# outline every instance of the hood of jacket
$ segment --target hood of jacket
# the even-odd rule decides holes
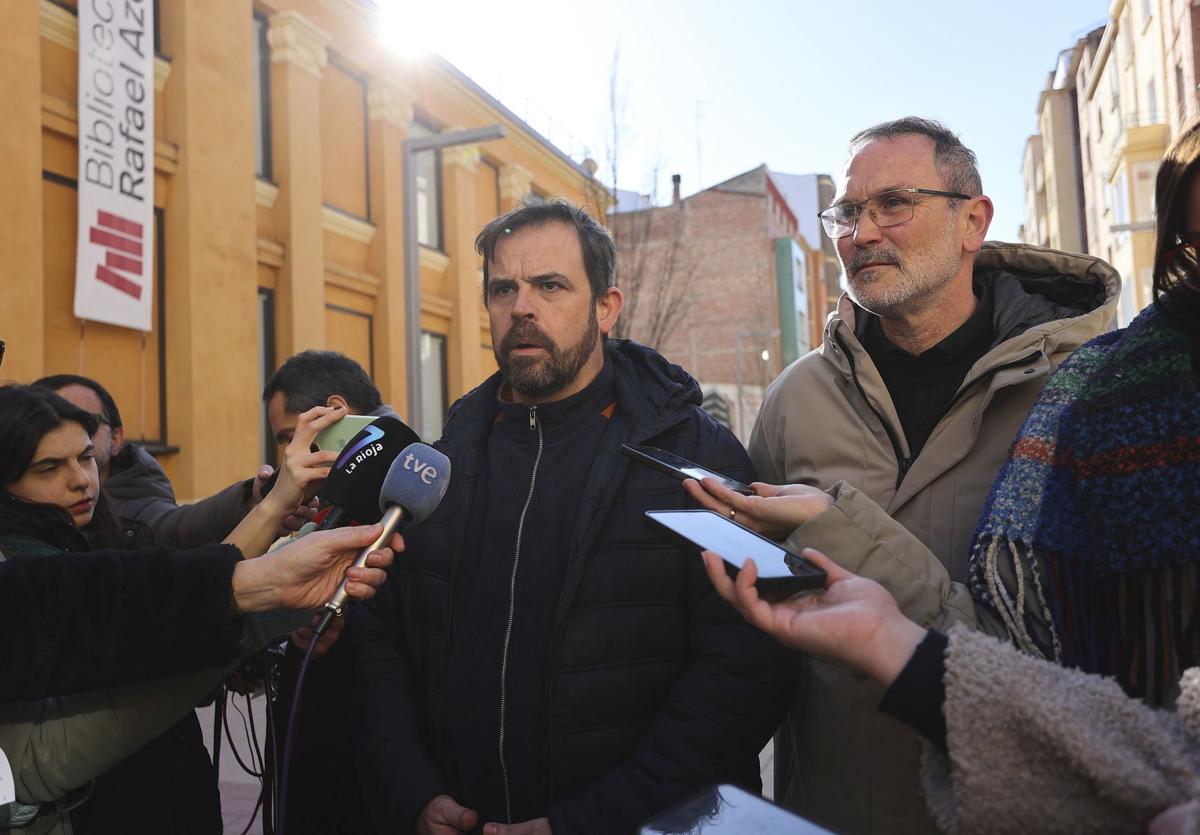
[[[1077,346],[1099,331],[1097,321],[1106,323],[1114,317],[1122,282],[1115,268],[1094,256],[1053,250],[1026,244],[985,242],[974,264],[974,280],[993,284],[995,299],[993,322],[994,344],[968,376],[974,376],[980,367],[993,367],[1015,361],[1035,350],[1048,355],[1056,353],[1062,346]],[[845,352],[833,349],[838,343],[866,355],[855,334],[857,319],[864,312],[844,293],[826,323],[821,355],[848,375],[853,370]]]
[[[109,477],[103,482],[103,489],[117,504],[138,499],[160,498],[176,504],[175,495],[170,480],[156,459],[139,444],[127,444],[120,454],[111,461]]]

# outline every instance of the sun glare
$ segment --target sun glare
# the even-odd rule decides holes
[[[382,38],[388,46],[403,58],[411,60],[422,58],[431,53],[441,52],[441,41],[445,36],[446,16],[439,4],[428,2],[412,2],[408,0],[377,0],[381,11]]]

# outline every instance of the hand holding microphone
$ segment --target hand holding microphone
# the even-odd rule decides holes
[[[329,598],[335,587],[358,599],[368,599],[387,577],[383,570],[393,562],[393,552],[403,551],[403,540],[394,534],[382,539],[379,526],[363,526],[319,533],[299,539],[268,555],[240,561],[234,569],[233,586],[235,603],[239,612],[248,613],[284,609],[313,609]],[[362,550],[365,544],[370,549],[364,557]],[[353,557],[354,567],[348,570]],[[371,547],[379,540],[380,546]]]
[[[380,492],[392,463],[404,448],[421,441],[416,433],[396,417],[386,415],[377,418],[354,435],[337,454],[337,458],[320,488],[322,503],[329,506],[318,530],[331,530],[351,522],[374,523],[382,516],[379,501]],[[293,631],[290,639],[300,650],[308,647],[321,620],[319,614],[310,626]],[[337,640],[342,622],[335,619],[333,627],[321,637],[314,648],[313,655],[319,657]]]
[[[310,451],[314,440],[321,430],[341,420],[346,414],[345,408],[340,406],[331,407],[317,406],[302,413],[299,417],[292,439],[284,450],[284,456],[275,483],[263,498],[263,503],[272,503],[282,518],[308,502],[316,493],[321,486],[338,456],[335,451]]]
[[[450,460],[444,455],[424,443],[413,443],[404,448],[391,463],[378,496],[378,508],[382,513],[381,523],[382,529],[375,541],[360,551],[354,563],[355,567],[365,565],[369,554],[391,538],[402,521],[420,522],[427,518],[439,505],[448,488],[450,475]],[[326,610],[315,632],[318,637],[324,634],[335,617],[340,616],[349,598],[347,582],[343,582],[331,599],[325,605]],[[361,451],[338,459],[340,468],[353,465],[357,456],[364,455]]]
[[[251,509],[224,541],[238,547],[246,557],[256,557],[265,553],[278,534],[282,521],[309,500],[329,472],[329,467],[337,456],[331,452],[308,453],[308,446],[321,428],[337,421],[344,415],[344,409],[320,406],[309,410],[302,415],[292,442],[288,446],[274,486],[268,481],[262,488],[268,491],[259,503]]]

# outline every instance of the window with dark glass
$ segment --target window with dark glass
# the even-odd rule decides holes
[[[259,391],[264,389],[267,381],[275,370],[274,327],[274,295],[272,290],[259,287],[257,297]],[[273,465],[277,464],[276,457],[277,448],[268,418],[266,402],[260,402],[261,439],[260,441],[261,461]]]
[[[254,28],[253,49],[254,82],[253,87],[255,141],[255,168],[258,179],[269,181],[273,178],[270,149],[270,54],[267,38],[268,23],[265,17],[255,14],[252,19]]]

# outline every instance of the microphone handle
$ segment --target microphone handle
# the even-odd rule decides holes
[[[401,506],[393,504],[388,506],[381,520],[384,529],[375,540],[359,552],[352,567],[363,567],[370,553],[383,547],[391,538],[404,518],[405,512]],[[348,579],[343,579],[335,594],[324,606],[325,611],[316,631],[317,638],[324,634],[335,617],[341,616],[349,598],[346,589]]]

